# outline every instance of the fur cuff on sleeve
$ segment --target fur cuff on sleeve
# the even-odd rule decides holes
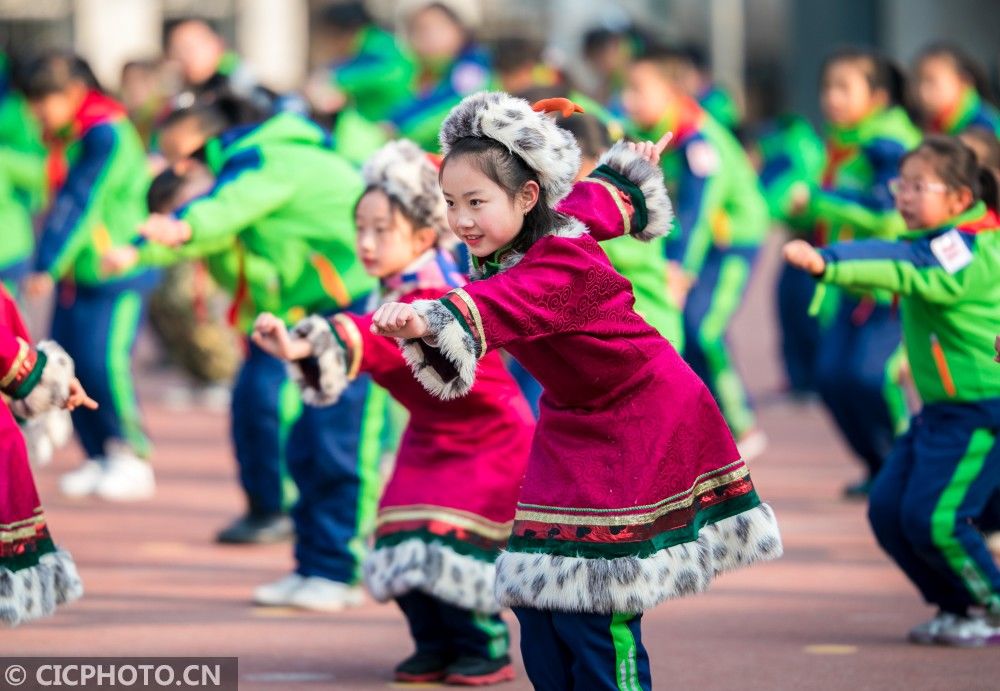
[[[37,345],[37,350],[45,354],[46,358],[40,377],[37,382],[26,396],[11,401],[10,408],[13,414],[22,419],[29,419],[38,414],[50,410],[63,407],[68,399],[70,383],[75,375],[74,363],[68,354],[54,341],[43,341]]]
[[[336,403],[350,382],[348,375],[348,352],[335,335],[333,325],[325,318],[313,315],[299,322],[291,331],[294,337],[305,339],[310,345],[313,353],[311,357],[288,363],[287,368],[290,377],[300,388],[303,400],[306,404],[314,406],[328,406]]]
[[[412,303],[413,308],[425,319],[429,327],[429,335],[423,339],[410,339],[401,342],[402,353],[417,379],[429,393],[441,399],[448,400],[466,395],[473,386],[478,356],[476,343],[469,330],[443,302],[436,300],[419,300]]]
[[[595,177],[602,177],[629,193],[635,210],[635,215],[631,234],[641,240],[648,241],[658,237],[667,235],[671,230],[674,213],[664,182],[662,170],[631,150],[626,141],[619,141],[600,157],[597,168],[591,175]],[[645,215],[645,223],[641,222]]]

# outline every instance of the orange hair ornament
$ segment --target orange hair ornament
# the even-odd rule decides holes
[[[532,111],[550,114],[556,113],[568,118],[575,113],[585,113],[584,109],[579,105],[567,98],[561,97],[556,97],[538,100],[532,106]]]

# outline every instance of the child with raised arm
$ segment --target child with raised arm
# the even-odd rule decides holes
[[[905,344],[914,381],[924,405],[894,447],[870,492],[869,520],[879,542],[938,613],[908,633],[912,643],[967,646],[1000,645],[1000,570],[988,551],[983,537],[973,524],[1000,487],[1000,369],[993,364],[993,339],[1000,325],[1000,220],[997,215],[997,180],[992,172],[978,166],[972,151],[952,137],[931,136],[903,157],[898,178],[893,181],[897,207],[909,230],[896,241],[874,240],[839,243],[817,250],[801,239],[785,245],[785,259],[826,283],[852,288],[889,290],[899,296]],[[985,609],[985,617],[972,613],[976,607]]]
[[[534,424],[529,406],[495,352],[483,360],[477,383],[463,400],[439,400],[423,389],[411,376],[405,359],[393,342],[371,334],[372,315],[337,314],[331,319],[311,315],[288,333],[282,320],[266,312],[257,319],[253,339],[262,349],[287,361],[308,405],[331,405],[357,373],[368,373],[411,413],[399,449],[395,469],[382,497],[376,524],[375,548],[364,564],[365,582],[377,601],[395,600],[406,617],[417,651],[395,668],[396,681],[425,682],[441,680],[454,685],[483,685],[513,679],[508,633],[494,594],[495,560],[509,537],[518,490],[524,473]],[[434,299],[466,283],[450,256],[438,246],[448,229],[435,167],[414,143],[402,140],[385,145],[363,168],[366,187],[355,208],[358,255],[368,273],[380,279],[382,302]]]
[[[473,255],[473,282],[438,299],[383,304],[372,318],[373,331],[398,338],[418,381],[442,400],[465,396],[482,374],[480,361],[495,349],[506,349],[542,384],[541,410],[508,547],[498,558],[496,591],[501,605],[512,606],[522,626],[521,649],[530,680],[539,689],[597,688],[651,688],[649,660],[640,638],[641,613],[668,598],[703,591],[719,572],[781,555],[781,543],[771,508],[761,503],[722,416],[709,391],[665,339],[635,313],[630,283],[614,270],[596,240],[628,234],[643,240],[667,233],[672,214],[657,162],[665,143],[615,144],[588,178],[572,187],[581,159],[574,137],[522,101],[499,92],[468,96],[446,119],[440,137],[445,156],[440,175],[450,226]]]

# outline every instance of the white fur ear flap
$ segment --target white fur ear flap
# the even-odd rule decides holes
[[[412,302],[412,306],[427,322],[430,332],[424,339],[401,340],[401,351],[417,379],[429,393],[441,399],[448,400],[466,395],[473,386],[478,357],[476,344],[473,338],[454,315],[439,300],[420,300]]]
[[[642,227],[634,226],[630,234],[644,242],[670,233],[674,216],[672,206],[664,182],[662,170],[629,148],[628,143],[623,140],[616,143],[598,160],[598,167],[591,176],[605,177],[600,173],[610,171],[605,178],[609,183],[621,185],[616,179],[620,177],[638,189],[641,194],[641,199],[637,199],[635,193],[630,193],[635,208],[645,207],[646,213],[646,222]]]
[[[75,375],[74,363],[68,354],[54,341],[42,341],[37,346],[37,350],[47,356],[40,378],[25,398],[12,400],[10,406],[12,413],[21,419],[29,419],[40,413],[64,406],[69,397],[69,386]]]
[[[303,400],[306,404],[314,406],[328,406],[336,403],[350,382],[348,375],[348,352],[335,335],[330,321],[322,317],[313,315],[301,321],[290,331],[294,337],[305,339],[310,345],[313,353],[312,357],[288,363],[287,368],[290,377],[300,388]]]

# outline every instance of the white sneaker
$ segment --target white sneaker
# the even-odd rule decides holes
[[[346,608],[360,606],[364,601],[364,596],[361,588],[321,577],[312,576],[305,578],[303,583],[295,590],[290,599],[290,604],[303,609],[327,612],[336,612]]]
[[[737,447],[742,460],[747,463],[761,456],[767,448],[769,440],[766,434],[759,429],[753,428],[742,436],[737,442]]]
[[[944,630],[954,625],[954,624],[962,618],[953,613],[941,611],[931,619],[915,627],[909,631],[908,640],[912,643],[923,645],[932,645],[938,643],[938,638]]]
[[[151,464],[130,454],[118,454],[110,458],[102,476],[96,488],[96,494],[103,499],[111,501],[136,501],[151,498],[155,492],[155,479]]]
[[[59,486],[61,493],[68,497],[79,498],[87,496],[94,493],[103,475],[105,461],[98,459],[88,459],[82,466],[75,470],[62,475],[59,481]]]
[[[230,410],[232,397],[230,387],[220,384],[212,384],[204,387],[199,390],[197,396],[198,405],[212,412],[226,412]]]
[[[972,615],[967,617],[957,617],[948,625],[943,627],[936,638],[936,642],[945,645],[957,647],[981,647],[993,645],[1000,645],[1000,621],[997,617]]]
[[[258,605],[271,606],[290,606],[293,593],[305,582],[306,578],[296,573],[292,573],[274,582],[262,585],[255,589],[253,595],[253,602]]]

